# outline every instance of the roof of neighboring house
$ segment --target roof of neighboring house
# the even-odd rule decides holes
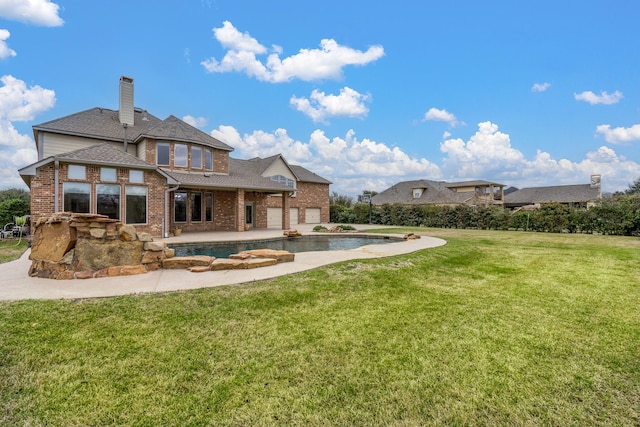
[[[144,110],[138,108],[134,109],[134,125],[124,127],[120,121],[118,111],[97,107],[33,126],[34,133],[40,131],[98,139],[102,140],[122,142],[126,136],[127,141],[136,142],[142,138],[147,137],[157,139],[170,139],[174,141],[193,142],[228,151],[233,151],[232,147],[205,133],[172,115],[165,120],[161,120]]]
[[[125,167],[137,169],[156,170],[167,179],[169,184],[178,184],[171,177],[154,165],[146,162],[130,154],[119,148],[113,146],[108,143],[102,143],[64,153],[49,157],[20,169],[19,173],[25,181],[36,175],[36,169],[49,163],[56,161],[75,164],[88,164],[117,167]]]
[[[446,187],[449,188],[469,187],[473,186],[475,187],[482,186],[504,186],[504,184],[496,183],[483,180],[472,180],[468,181],[456,182],[449,183],[445,183]]]
[[[428,180],[412,180],[398,183],[372,197],[372,203],[376,205],[389,204],[419,205],[426,204],[460,204],[468,200],[469,195],[464,193],[458,193],[448,188],[446,182],[440,182]],[[423,189],[421,197],[417,198],[413,197],[413,189]]]
[[[570,185],[524,188],[505,195],[504,200],[505,205],[518,205],[555,202],[560,203],[575,203],[591,201],[600,198],[600,188],[591,186],[590,184],[583,184],[579,185]]]

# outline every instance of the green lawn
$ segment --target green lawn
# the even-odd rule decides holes
[[[28,241],[25,239],[20,240],[16,238],[17,239],[0,239],[0,263],[8,262],[17,259],[24,253],[28,246]]]
[[[107,425],[232,425],[236,426],[285,425],[478,425],[631,426],[640,424],[640,238],[514,232],[407,229],[448,239],[446,246],[388,259],[346,262],[268,281],[195,291],[75,301],[29,301],[0,304],[0,425],[102,426]]]

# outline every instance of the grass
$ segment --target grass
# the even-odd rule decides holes
[[[386,425],[506,425],[619,426],[640,424],[640,240],[632,238],[514,232],[406,229],[447,239],[448,245],[409,255],[376,260],[346,262],[269,281],[194,291],[74,301],[25,301],[0,304],[0,425]]]
[[[28,246],[28,241],[23,238],[19,243],[19,239],[0,239],[0,263],[8,262],[17,259],[24,253]]]

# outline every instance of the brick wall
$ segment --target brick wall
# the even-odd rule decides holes
[[[147,188],[147,224],[134,224],[136,231],[149,233],[154,236],[161,236],[164,217],[164,191],[167,180],[155,171],[143,171],[144,176],[143,183],[129,183],[129,169],[123,168],[116,168],[116,182],[103,182],[107,184],[119,184],[121,188],[120,195],[120,218],[124,223],[126,216],[126,199],[125,186],[130,184]],[[32,178],[30,191],[31,199],[31,210],[32,222],[39,218],[52,216],[55,209],[55,173],[53,162],[38,168],[36,176]],[[64,211],[64,201],[63,186],[64,182],[76,182],[91,183],[89,213],[97,214],[96,199],[96,184],[101,183],[100,176],[100,166],[86,165],[86,179],[77,180],[68,178],[68,164],[60,163],[58,171],[58,211]]]
[[[330,218],[329,209],[329,185],[325,184],[302,182],[298,182],[297,185],[296,197],[290,197],[289,204],[289,208],[298,208],[299,212],[299,223],[306,223],[305,212],[306,208],[320,208],[321,212],[321,222],[329,222]],[[282,197],[269,197],[267,200],[267,207],[275,207],[282,208]],[[266,208],[265,215],[266,217]]]
[[[153,164],[156,164],[156,142],[169,142],[170,146],[169,154],[170,158],[170,164],[163,166],[178,171],[186,171],[192,169],[188,167],[176,167],[174,164],[174,143],[169,141],[159,141],[148,139],[145,144],[146,156],[146,161]],[[227,151],[216,149],[202,145],[197,145],[203,148],[202,156],[204,161],[205,154],[204,151],[205,148],[211,149],[213,154],[213,172],[216,173],[229,174],[229,152]],[[192,153],[190,147],[195,144],[179,143],[188,146],[188,164],[191,165],[191,159]],[[201,172],[208,172],[202,168],[195,168],[193,169]]]

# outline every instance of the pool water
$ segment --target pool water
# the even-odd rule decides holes
[[[175,256],[185,256],[202,255],[213,256],[217,258],[227,258],[232,254],[251,249],[267,249],[284,250],[294,253],[301,252],[343,250],[354,249],[363,246],[373,244],[396,243],[402,240],[385,236],[340,236],[318,235],[316,236],[305,236],[293,238],[282,238],[266,240],[235,242],[206,242],[175,244],[170,244],[169,247],[175,249]]]

